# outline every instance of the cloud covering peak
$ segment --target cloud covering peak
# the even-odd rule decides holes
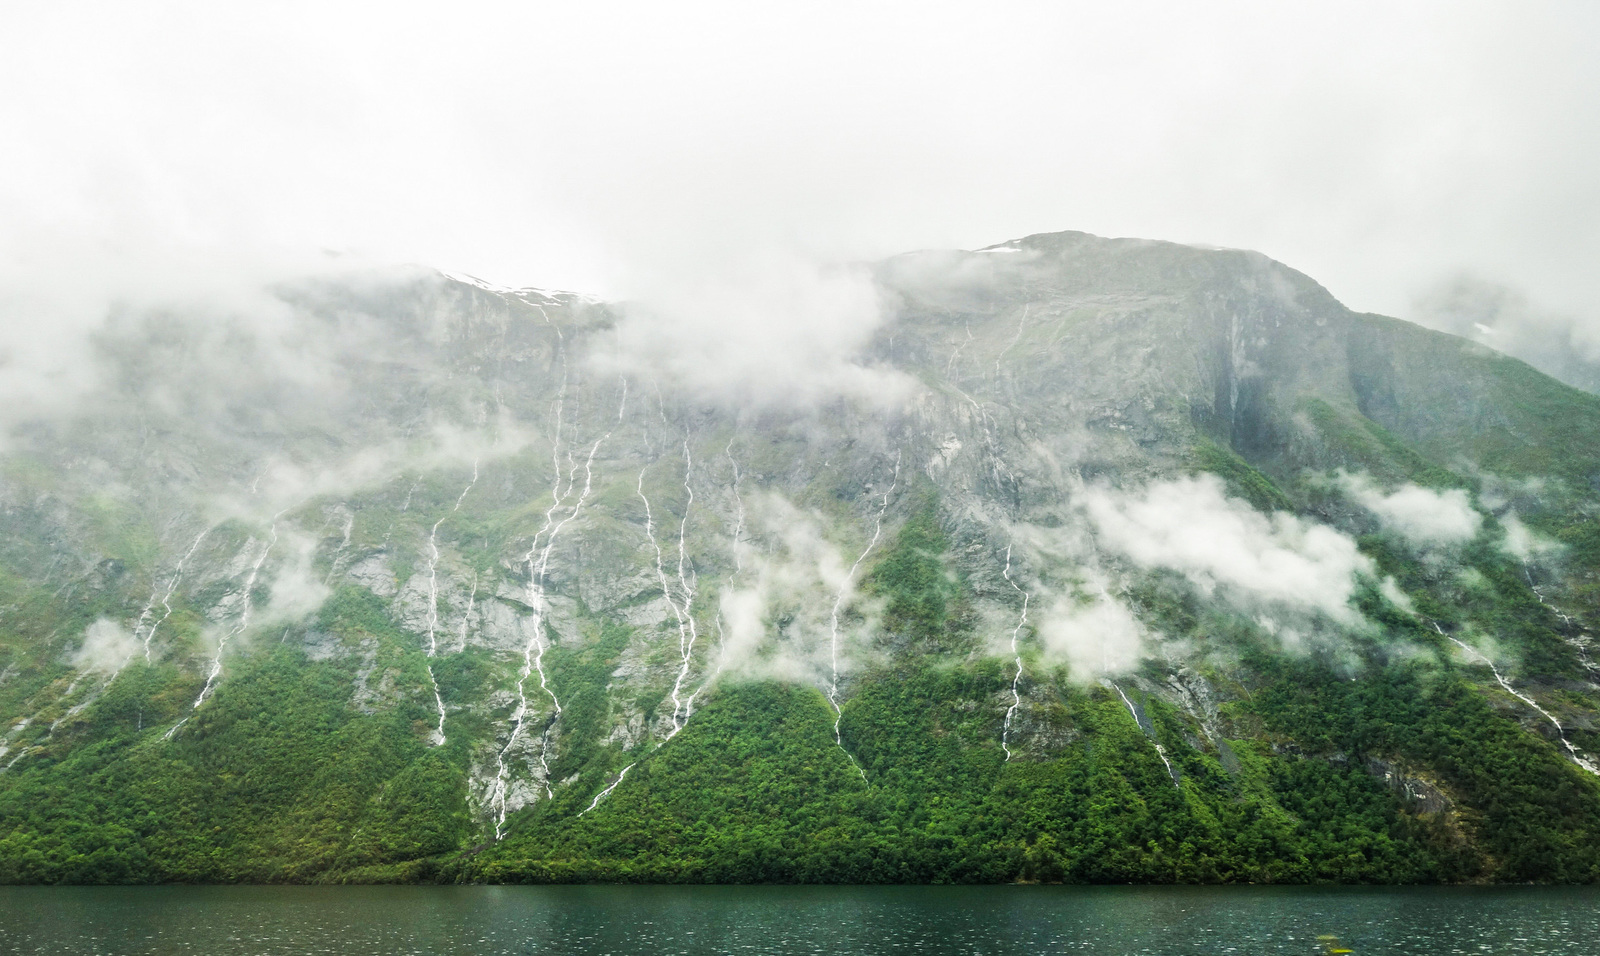
[[[659,377],[703,398],[761,405],[807,406],[843,397],[877,406],[896,406],[912,393],[913,381],[903,373],[867,362],[862,353],[885,318],[880,293],[867,269],[844,266],[823,267],[789,255],[766,254],[736,259],[725,268],[660,275],[642,285],[639,301],[627,305],[618,327],[618,352],[607,359],[625,372]]]

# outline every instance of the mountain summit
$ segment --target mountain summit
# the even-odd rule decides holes
[[[1256,253],[1057,232],[976,250],[909,253],[796,290],[781,310],[794,327],[767,343],[755,311],[726,326],[573,294],[501,288],[421,270],[319,278],[273,287],[259,312],[113,315],[93,343],[97,387],[69,406],[19,424],[0,457],[0,879],[12,882],[491,880],[1365,882],[1592,881],[1600,876],[1600,666],[1590,656],[1600,585],[1600,400],[1473,342],[1345,308],[1311,278]]]

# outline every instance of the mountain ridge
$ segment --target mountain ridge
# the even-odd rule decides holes
[[[1346,309],[1312,279],[1256,253],[1055,232],[971,252],[909,252],[866,270],[886,313],[856,353],[700,380],[671,380],[629,343],[650,319],[580,295],[506,289],[419,275],[284,287],[278,326],[159,315],[113,328],[97,346],[114,391],[19,431],[1,458],[0,879],[13,882],[432,880],[1121,881],[1592,881],[1600,871],[1594,774],[1600,694],[1589,652],[1600,569],[1600,400],[1464,341]],[[836,376],[847,398],[790,400],[786,376]]]

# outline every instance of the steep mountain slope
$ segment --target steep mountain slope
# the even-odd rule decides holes
[[[562,293],[501,290],[421,272],[310,281],[272,290],[264,313],[114,315],[95,344],[103,386],[82,404],[18,430],[0,461],[0,879],[15,881],[494,879],[1359,881],[1592,880],[1600,876],[1595,667],[1589,650],[1600,578],[1600,400],[1466,341],[1345,309],[1311,279],[1255,254],[1060,233],[970,252],[911,253],[870,269],[888,316],[851,365],[851,399],[784,403],[670,377],[628,345],[636,310]]]

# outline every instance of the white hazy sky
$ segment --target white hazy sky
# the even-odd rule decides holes
[[[627,295],[661,275],[767,248],[827,259],[877,257],[920,247],[976,247],[1035,232],[1069,229],[1259,249],[1311,274],[1354,308],[1407,315],[1417,294],[1461,272],[1519,287],[1543,307],[1600,318],[1600,2],[1297,3],[1274,2],[806,3],[87,3],[11,0],[0,40],[0,257],[0,282],[197,282],[319,248],[458,269],[499,281]]]

